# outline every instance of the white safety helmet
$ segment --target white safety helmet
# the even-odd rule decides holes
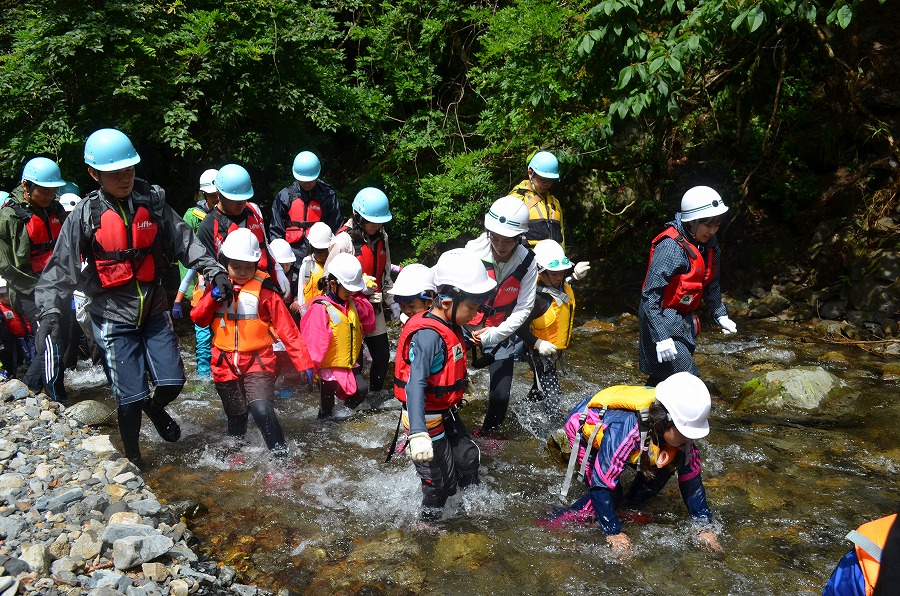
[[[258,262],[261,257],[261,251],[259,241],[252,231],[246,228],[238,228],[228,234],[223,243],[220,250],[221,254],[230,259],[249,262]]]
[[[413,297],[421,296],[426,292],[436,292],[436,288],[432,269],[424,265],[418,263],[414,263],[403,267],[392,287],[388,292],[396,296]]]
[[[550,239],[545,239],[536,243],[533,249],[536,261],[539,267],[548,271],[564,271],[574,266],[564,253],[564,250],[560,244],[554,240]]]
[[[506,196],[495,201],[485,216],[485,226],[487,230],[506,237],[517,237],[528,231],[529,211],[527,207],[520,197],[514,196]]]
[[[205,193],[215,193],[217,190],[215,184],[215,180],[218,173],[218,169],[208,169],[202,173],[199,179],[199,191]]]
[[[352,254],[342,252],[335,255],[328,265],[326,273],[333,276],[345,289],[351,292],[359,292],[365,289],[361,264]]]
[[[474,252],[463,248],[449,250],[442,254],[433,269],[434,283],[438,290],[445,286],[454,288],[466,294],[475,295],[484,295],[496,288],[496,282],[489,277],[482,261]]]
[[[656,386],[655,391],[656,399],[661,402],[668,412],[676,428],[681,434],[690,439],[697,439],[705,437],[709,432],[709,426],[708,419],[711,407],[711,400],[709,392],[704,382],[699,378],[688,372],[680,372],[670,376]]]
[[[292,263],[296,261],[296,257],[290,245],[283,238],[276,238],[269,243],[271,251],[278,263]]]
[[[74,193],[66,193],[61,195],[58,200],[63,207],[66,212],[70,212],[74,210],[75,206],[81,201],[82,197]]]
[[[310,245],[315,249],[328,249],[333,238],[333,234],[331,228],[325,223],[320,221],[314,223],[309,229],[307,235],[307,239]]]
[[[683,196],[681,202],[681,221],[686,222],[713,217],[724,214],[728,209],[718,192],[712,188],[707,186],[695,186],[687,191]]]
[[[4,277],[0,277],[0,292],[6,292],[7,290],[7,282]]]

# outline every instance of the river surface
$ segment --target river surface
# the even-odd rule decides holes
[[[553,413],[521,400],[532,382],[526,363],[517,364],[510,415],[498,440],[482,441],[481,484],[464,490],[448,504],[444,520],[430,527],[417,523],[421,492],[412,463],[402,454],[385,463],[385,449],[397,425],[398,409],[394,400],[375,408],[367,404],[341,421],[317,421],[318,395],[289,380],[284,386],[291,396],[277,400],[278,414],[291,445],[288,459],[272,462],[252,421],[246,446],[227,439],[220,403],[212,384],[191,379],[173,409],[182,426],[182,440],[175,445],[162,442],[146,419],[142,433],[145,459],[156,464],[144,476],[163,501],[191,499],[208,509],[189,524],[204,552],[239,569],[244,582],[301,593],[388,594],[819,594],[840,557],[850,548],[843,536],[863,522],[897,511],[899,454],[897,423],[900,408],[895,382],[882,380],[883,359],[856,346],[823,343],[808,326],[739,320],[739,334],[725,337],[716,330],[703,334],[697,352],[697,364],[714,393],[710,436],[698,442],[704,466],[703,476],[725,553],[717,554],[698,548],[674,480],[623,527],[635,545],[629,560],[613,557],[596,523],[548,527],[538,521],[561,503],[557,495],[566,469],[560,454],[546,445],[549,433],[562,425],[564,413],[584,396],[613,384],[642,384],[645,378],[637,367],[637,322],[633,316],[592,322],[579,328],[568,354],[569,374],[563,381],[563,404]],[[849,384],[847,415],[749,416],[733,408],[743,383],[769,370],[819,364]],[[488,380],[484,371],[471,371],[473,391],[462,415],[470,429],[478,427],[484,414]],[[112,401],[97,369],[72,374],[73,398]],[[187,369],[194,371],[192,328],[179,326]],[[577,483],[568,494],[571,502],[585,490]]]

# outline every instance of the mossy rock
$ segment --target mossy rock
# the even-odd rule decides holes
[[[792,369],[771,371],[746,383],[743,388],[736,406],[738,410],[752,410],[756,409],[779,410],[789,409],[814,410],[820,407],[826,399],[836,397],[846,386],[842,380],[820,367],[804,367]]]

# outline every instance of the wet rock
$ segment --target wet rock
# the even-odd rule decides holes
[[[887,362],[882,367],[882,376],[883,380],[888,381],[895,381],[900,380],[900,362]]]
[[[611,331],[615,329],[615,323],[593,319],[578,327],[579,330],[586,333],[607,332]]]
[[[779,314],[783,312],[791,306],[790,300],[778,293],[772,293],[756,301],[752,304],[748,315],[749,318],[763,318]]]
[[[564,428],[558,428],[551,432],[547,440],[547,446],[550,451],[558,454],[565,461],[567,461],[571,453],[571,447]]]
[[[84,400],[66,408],[65,415],[69,418],[73,419],[84,425],[90,426],[94,426],[117,423],[117,416],[115,411],[106,405],[96,400]]]
[[[795,408],[808,410],[817,408],[831,393],[845,385],[839,378],[820,367],[772,371],[747,383],[743,388],[737,405],[738,409],[745,410],[759,408],[774,409]]]
[[[449,533],[439,537],[434,554],[434,562],[438,568],[448,569],[471,568],[478,567],[489,555],[489,547],[486,536],[477,534]]]
[[[822,319],[835,320],[840,320],[845,316],[847,309],[847,300],[837,301],[823,303],[818,310],[819,315]]]

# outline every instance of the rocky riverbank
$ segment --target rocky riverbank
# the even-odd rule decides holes
[[[234,569],[205,559],[192,550],[194,539],[184,520],[196,504],[163,505],[145,484],[138,470],[113,447],[108,435],[98,433],[67,414],[65,408],[42,395],[34,396],[20,381],[12,380],[0,385],[0,596],[19,594],[76,595],[126,594],[130,596],[231,594],[252,595],[270,593],[238,582]]]

